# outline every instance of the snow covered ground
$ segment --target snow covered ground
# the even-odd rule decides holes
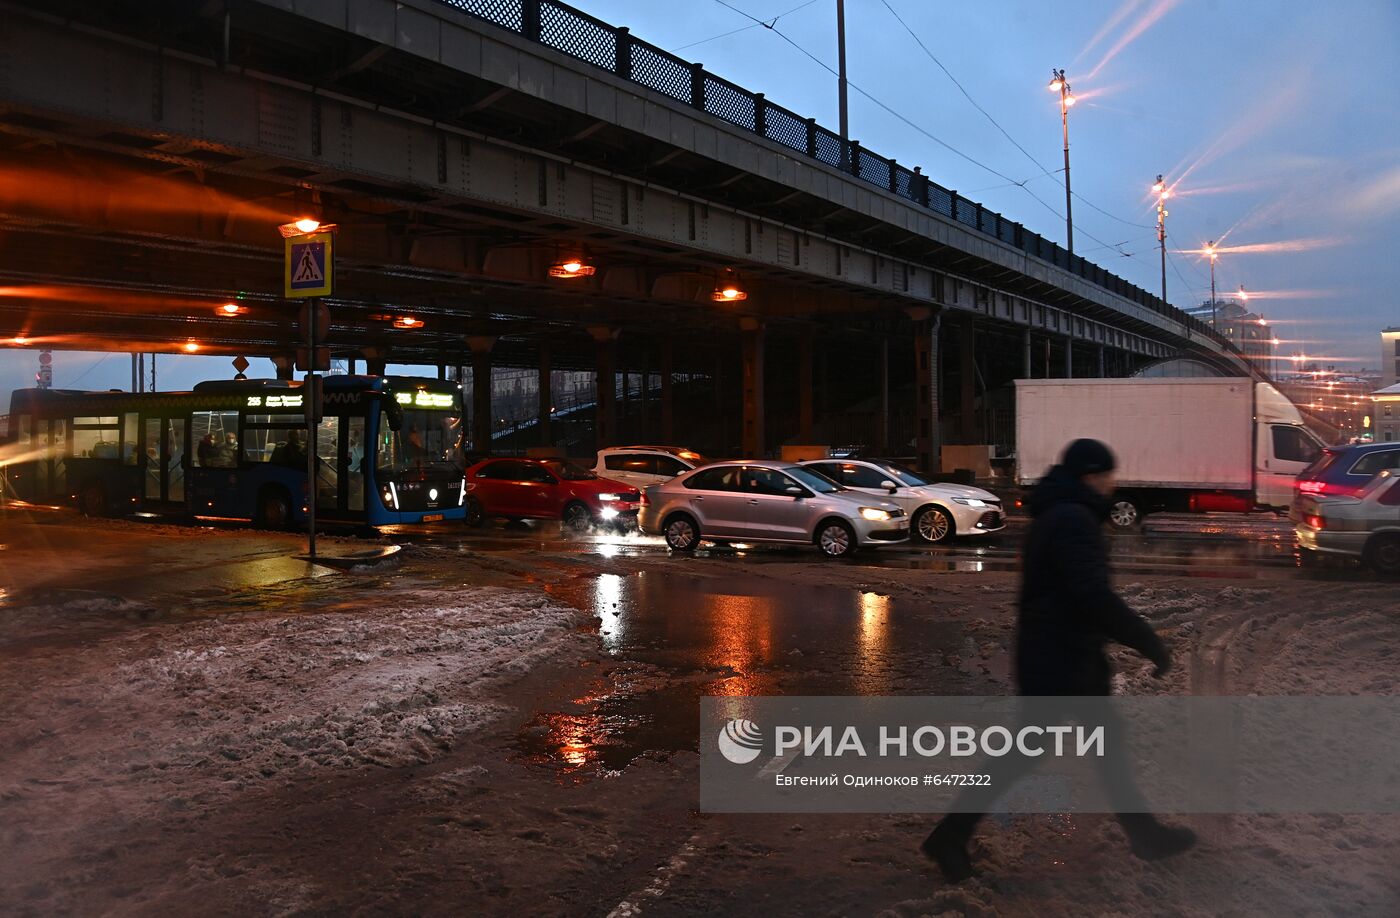
[[[699,693],[864,691],[910,694],[1006,693],[1016,576],[834,564],[796,553],[671,559],[660,553],[595,552],[533,540],[486,549],[439,540],[411,546],[394,568],[328,575],[288,558],[296,539],[233,531],[192,539],[188,529],[102,522],[73,531],[6,532],[0,600],[0,914],[48,914],[837,915],[1400,915],[1400,816],[1178,816],[1202,835],[1198,850],[1158,865],[1134,860],[1111,817],[1027,816],[987,820],[974,849],[981,876],[950,889],[916,853],[935,816],[722,816],[697,813],[696,698]],[[1180,574],[1122,577],[1122,593],[1164,633],[1178,666],[1160,681],[1130,652],[1117,654],[1119,690],[1133,694],[1396,694],[1400,660],[1400,602],[1393,582],[1197,578]],[[58,544],[90,534],[81,567],[66,574]]]

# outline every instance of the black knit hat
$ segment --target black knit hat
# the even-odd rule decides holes
[[[1063,453],[1061,464],[1069,474],[1078,477],[1113,470],[1116,466],[1115,456],[1106,444],[1094,439],[1082,438],[1071,442]]]

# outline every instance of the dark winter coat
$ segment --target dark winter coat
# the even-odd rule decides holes
[[[1056,465],[1031,493],[1028,504],[1033,520],[1025,542],[1017,642],[1016,672],[1019,689],[1022,695],[1109,695],[1111,670],[1104,648],[1112,640],[1133,649],[1159,664],[1167,661],[1167,651],[1151,627],[1116,595],[1110,585],[1107,552],[1102,529],[1110,504],[1080,480]]]

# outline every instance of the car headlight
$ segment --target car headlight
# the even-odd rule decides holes
[[[953,498],[954,502],[963,505],[971,507],[984,507],[988,505],[983,500],[975,498]]]
[[[600,509],[600,517],[605,520],[616,519],[620,514],[620,512],[614,508],[609,507]]]
[[[598,495],[598,500],[605,502],[613,502],[620,499],[619,495],[615,493],[603,493]]]
[[[885,521],[891,519],[891,514],[887,511],[882,509],[869,507],[862,507],[859,512],[863,518],[870,521]]]

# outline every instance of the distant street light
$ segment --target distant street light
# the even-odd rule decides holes
[[[1211,292],[1212,326],[1218,333],[1218,318],[1216,304],[1215,264],[1218,257],[1215,240],[1210,240],[1202,250],[1208,255],[1210,262]]]
[[[1052,78],[1048,85],[1049,90],[1059,92],[1062,120],[1066,206],[1066,249],[1069,254],[1073,254],[1072,201],[1071,190],[1068,128],[1067,116],[1068,108],[1074,104],[1075,100],[1065,76],[1064,69],[1052,69]]]
[[[1161,299],[1167,304],[1165,232],[1165,219],[1168,215],[1165,205],[1165,201],[1171,194],[1165,182],[1163,174],[1159,174],[1152,190],[1157,196],[1157,233],[1159,244],[1161,268]]]

